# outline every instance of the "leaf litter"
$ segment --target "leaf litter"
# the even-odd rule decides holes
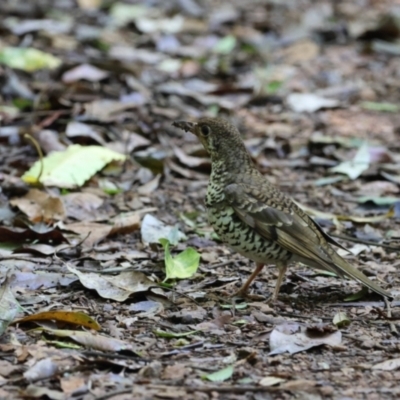
[[[351,281],[320,274],[300,266],[291,267],[282,286],[282,295],[276,304],[229,298],[253,270],[249,262],[226,248],[208,226],[203,203],[210,163],[194,137],[171,128],[171,120],[218,115],[229,117],[240,128],[252,157],[264,175],[309,211],[328,233],[356,241],[350,247],[349,261],[400,297],[398,270],[399,173],[397,63],[399,30],[397,24],[392,4],[328,4],[317,2],[255,4],[251,10],[242,2],[217,2],[181,1],[172,8],[164,1],[116,2],[108,5],[96,0],[78,0],[67,15],[64,2],[21,3],[6,2],[1,44],[0,169],[0,270],[3,277],[9,269],[12,275],[5,287],[24,308],[18,311],[18,318],[48,317],[35,332],[26,322],[7,325],[15,316],[5,318],[1,347],[4,360],[0,364],[0,395],[5,398],[86,396],[88,400],[127,390],[128,398],[176,398],[232,396],[239,399],[278,395],[283,398],[304,397],[399,397],[396,332],[398,299],[392,303],[390,313],[384,303]],[[255,295],[268,297],[276,278],[276,268],[267,265],[251,289]],[[76,323],[72,331],[53,324],[82,313],[101,327],[97,333]],[[40,176],[41,161],[46,169],[48,160],[61,152],[72,164],[56,162]],[[271,355],[276,336],[286,338],[277,355]],[[35,165],[27,183],[20,179]],[[162,238],[168,240],[168,251],[159,244]],[[166,260],[171,279],[159,286],[166,278]],[[26,132],[38,143],[22,139]],[[76,148],[78,156],[67,155]],[[95,155],[86,152],[95,146]]]

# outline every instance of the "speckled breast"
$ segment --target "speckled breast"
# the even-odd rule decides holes
[[[288,261],[293,255],[274,242],[267,240],[261,236],[253,229],[239,219],[236,215],[233,208],[229,207],[218,207],[208,206],[207,209],[209,222],[224,243],[244,256],[258,263],[266,263],[280,261]]]

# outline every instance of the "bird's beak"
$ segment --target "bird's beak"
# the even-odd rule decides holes
[[[190,132],[194,134],[195,134],[195,129],[197,125],[198,124],[190,122],[184,121],[175,121],[171,124],[174,126],[185,131],[186,132]]]

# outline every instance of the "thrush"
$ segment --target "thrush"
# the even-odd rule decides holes
[[[195,134],[211,157],[211,173],[205,201],[209,222],[223,242],[239,253],[255,262],[256,268],[237,294],[245,296],[251,283],[261,271],[265,264],[275,264],[279,271],[273,297],[276,301],[287,267],[290,263],[299,262],[311,267],[332,272],[342,278],[346,276],[354,279],[384,297],[391,298],[390,294],[368,278],[339,255],[332,246],[343,247],[332,238],[311,218],[288,197],[276,188],[256,169],[236,127],[224,119],[218,118],[203,118],[196,122],[176,121],[172,125]]]

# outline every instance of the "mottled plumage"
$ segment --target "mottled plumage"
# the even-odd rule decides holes
[[[278,295],[281,283],[288,264],[292,262],[301,262],[309,266],[333,272],[341,277],[348,276],[358,281],[380,295],[391,298],[390,294],[369,279],[360,271],[352,266],[335,251],[332,245],[341,246],[329,236],[302,210],[289,198],[269,183],[255,167],[245,147],[237,129],[227,121],[219,118],[204,118],[195,123],[181,121],[173,122],[174,126],[193,133],[197,136],[211,157],[212,169],[206,197],[206,204],[209,222],[220,237],[222,241],[241,254],[256,262],[257,267],[239,292],[245,295],[250,284],[266,264],[274,262],[280,270],[274,294],[274,299]]]

